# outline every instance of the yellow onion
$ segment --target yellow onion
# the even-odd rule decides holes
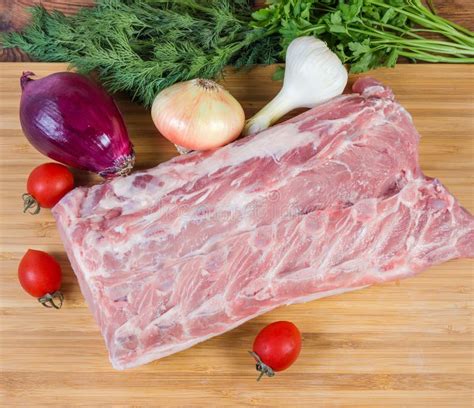
[[[180,152],[186,149],[193,150],[207,150],[222,146],[236,139],[240,134],[243,128],[245,119],[244,111],[238,101],[226,90],[221,86],[213,81],[205,79],[196,79],[175,84],[160,92],[156,97],[153,103],[151,113],[155,125],[162,135],[176,145]]]

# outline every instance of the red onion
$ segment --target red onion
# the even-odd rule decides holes
[[[73,167],[95,172],[106,178],[129,174],[133,166],[135,157],[122,116],[112,98],[101,88],[85,76],[70,72],[59,72],[37,80],[31,79],[33,72],[24,72],[21,78],[22,95],[20,106],[20,119],[22,128],[30,143],[38,150],[50,158]]]

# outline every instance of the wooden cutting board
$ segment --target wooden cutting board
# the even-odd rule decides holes
[[[33,149],[22,134],[18,118],[20,92],[19,78],[23,70],[30,70],[41,76],[66,69],[65,64],[5,63],[0,65],[0,246],[0,322],[1,406],[70,406],[74,405],[155,406],[329,406],[366,407],[371,406],[472,407],[473,373],[473,260],[456,260],[430,269],[417,277],[304,304],[281,308],[253,320],[230,332],[182,352],[139,368],[121,372],[111,369],[99,330],[85,304],[59,238],[50,212],[44,209],[38,217],[22,214],[21,199],[27,176],[33,167],[48,160]],[[423,65],[419,64],[375,71],[370,74],[392,87],[398,99],[411,113],[422,136],[420,147],[421,164],[426,174],[440,179],[469,211],[474,212],[474,66]],[[304,334],[303,351],[297,363],[287,371],[257,384],[253,361],[247,353],[258,330],[269,322],[282,319],[294,321]],[[17,281],[17,263],[27,248],[43,249],[54,254],[63,267],[65,303],[61,311],[45,309],[22,291]],[[149,168],[175,155],[174,147],[156,133],[147,111],[121,97],[119,103],[136,149],[139,168]],[[276,94],[280,84],[269,80],[274,67],[260,67],[250,72],[226,74],[224,85],[240,100],[249,115]],[[94,183],[92,176],[77,172],[79,184]]]

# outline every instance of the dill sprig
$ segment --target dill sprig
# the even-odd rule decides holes
[[[260,63],[266,64],[275,62],[278,54],[281,50],[277,40],[268,29],[250,27],[252,9],[247,1],[215,0],[207,1],[185,0],[172,1],[160,0],[99,0],[95,7],[81,9],[77,15],[68,17],[57,11],[48,12],[41,6],[32,7],[32,23],[21,33],[10,33],[3,37],[3,46],[8,47],[18,46],[36,59],[44,61],[68,61],[77,71],[82,73],[97,72],[103,85],[111,92],[124,91],[146,106],[150,106],[155,96],[159,91],[176,82],[198,77],[217,78],[227,64],[242,67]]]

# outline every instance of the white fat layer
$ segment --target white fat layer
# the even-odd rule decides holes
[[[218,326],[217,330],[205,336],[189,339],[183,342],[173,344],[168,346],[158,347],[141,354],[138,358],[131,361],[116,361],[111,358],[110,360],[114,368],[121,370],[139,366],[189,348],[195,345],[218,335],[222,333],[222,329]],[[321,298],[336,295],[355,290],[362,289],[370,285],[365,286],[351,287],[320,292],[312,295],[298,298],[291,301],[286,304],[287,305],[302,303]],[[271,307],[263,308],[256,313],[234,322],[230,323],[226,323],[225,331],[229,331],[258,316],[279,306],[273,306]]]

